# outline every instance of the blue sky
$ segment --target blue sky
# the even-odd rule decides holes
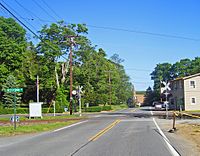
[[[197,39],[200,39],[200,8],[199,10],[200,0],[131,0],[78,0],[74,1],[70,0],[23,0],[0,0],[4,4],[6,3],[9,7],[13,9],[18,13],[17,17],[28,18],[34,18],[34,20],[28,20],[22,19],[25,23],[35,31],[39,30],[43,24],[51,24],[46,21],[54,21],[62,19],[69,23],[84,23],[89,25],[105,27],[111,27],[132,30],[179,36]],[[94,45],[98,45],[98,48],[103,48],[109,57],[116,53],[126,61],[123,64],[134,85],[137,90],[146,90],[147,86],[152,86],[153,83],[150,78],[150,74],[153,70],[156,64],[165,62],[174,63],[179,60],[185,58],[193,59],[199,55],[200,49],[200,41],[196,41],[149,35],[131,32],[100,29],[88,26],[89,30],[88,38],[91,40]],[[17,2],[27,9],[34,13],[37,17],[29,13],[18,4]],[[57,16],[47,7],[43,1],[44,1],[56,12]],[[9,16],[0,8],[0,16]],[[36,4],[37,3],[45,9],[48,14]],[[45,20],[45,21],[38,20],[38,17]]]

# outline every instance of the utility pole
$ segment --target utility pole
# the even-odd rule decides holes
[[[111,106],[112,100],[112,92],[111,79],[111,72],[114,72],[110,70],[108,71],[104,71],[107,72],[109,75],[109,103]]]
[[[73,100],[72,102],[73,98],[72,96],[73,86],[73,73],[72,69],[73,63],[72,64],[73,61],[72,54],[73,56],[72,52],[72,48],[75,44],[74,38],[79,37],[77,36],[68,36],[66,37],[70,39],[70,50],[69,48],[70,55],[69,53],[70,57],[70,62],[69,60],[70,68],[70,106],[69,104],[70,115],[72,115],[72,104]]]
[[[37,91],[37,103],[39,103],[39,76],[37,75],[36,85]]]

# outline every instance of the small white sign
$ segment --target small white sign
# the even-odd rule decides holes
[[[38,102],[36,102],[34,103],[29,103],[29,118],[32,117],[41,117],[42,119],[42,104],[44,103],[40,102],[37,103]]]
[[[76,95],[76,90],[73,90],[72,93],[74,95]]]

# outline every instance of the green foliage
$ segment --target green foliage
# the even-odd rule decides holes
[[[26,46],[25,31],[16,21],[11,18],[5,19],[7,18],[1,17],[0,18],[0,84],[3,84],[6,80],[7,77],[12,73],[17,77],[22,66],[22,62],[24,58],[24,53],[26,50]],[[0,86],[0,89],[2,89],[2,86]]]
[[[21,101],[21,93],[15,93],[6,92],[6,89],[13,88],[17,88],[18,85],[17,84],[15,77],[13,75],[9,75],[7,79],[6,80],[5,84],[3,84],[2,89],[4,90],[3,101],[4,101],[3,105],[4,107],[8,107],[8,108],[13,106],[14,102],[14,98],[15,94],[16,94],[16,105],[19,105]]]
[[[152,104],[154,101],[158,101],[156,100],[160,98],[156,96],[158,95],[155,94],[155,91],[152,90],[151,87],[148,87],[145,93],[145,97],[143,105],[144,104],[146,106],[152,106]]]
[[[12,108],[0,108],[0,114],[14,114],[14,109]],[[17,114],[28,114],[29,113],[29,109],[27,108],[17,108],[16,111]]]
[[[85,108],[85,112],[101,112],[102,109],[101,106],[95,106],[91,107]]]
[[[42,108],[42,113],[48,113],[46,112],[50,113],[54,113],[54,110],[51,106],[50,110],[49,108]],[[58,113],[63,113],[64,112],[64,108],[56,108],[55,112]]]
[[[154,89],[156,100],[160,101],[159,100],[160,96],[160,89],[161,85],[160,81],[168,81],[173,80],[177,78],[183,77],[198,73],[200,72],[200,58],[198,57],[197,57],[193,60],[187,59],[182,59],[173,64],[166,63],[158,64],[157,65],[154,70],[150,75],[151,75],[151,78],[154,82]]]
[[[109,105],[105,105],[107,106],[102,106],[101,110],[104,111],[108,111],[112,110],[111,106]]]
[[[25,89],[22,98],[23,103],[28,104],[29,100],[36,101],[36,76],[39,75],[40,101],[47,102],[47,108],[54,101],[56,101],[56,111],[63,110],[63,107],[69,105],[69,60],[68,58],[71,40],[65,36],[78,35],[78,37],[74,39],[76,44],[76,48],[72,47],[73,53],[73,90],[79,85],[83,86],[83,90],[82,99],[84,102],[94,106],[109,103],[111,97],[113,105],[115,103],[125,103],[132,95],[132,84],[128,81],[130,80],[121,64],[124,60],[120,58],[118,54],[114,54],[109,60],[106,56],[106,52],[102,48],[96,49],[96,46],[92,46],[91,41],[84,35],[89,32],[85,24],[73,24],[65,25],[64,21],[43,26],[39,33],[41,40],[36,46],[31,42],[27,43],[25,36],[25,30],[17,23],[12,19],[8,19],[1,17],[0,20],[0,83],[1,84],[0,89],[6,85],[6,79],[11,73],[15,76],[17,84]],[[4,100],[6,102],[12,104],[11,97]],[[5,96],[9,96],[5,92]]]
[[[24,126],[18,125],[17,124],[17,128],[18,129],[14,130],[12,125],[8,126],[1,126],[0,129],[0,136],[11,136],[21,134],[35,133],[39,132],[48,131],[62,127],[72,124],[77,122],[77,120],[73,120],[71,121],[57,122],[45,124],[44,123],[36,124],[22,125]]]
[[[63,87],[59,88],[58,88],[56,92],[56,109],[58,110],[63,109],[65,109],[63,108],[67,106],[68,108],[69,104],[69,103],[66,98],[66,92]]]
[[[121,110],[124,109],[128,108],[128,105],[126,104],[115,104],[117,105],[113,105],[111,106],[113,111]]]

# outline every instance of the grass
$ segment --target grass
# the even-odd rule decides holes
[[[116,111],[128,108],[127,104],[122,104],[118,105],[114,105],[110,106],[112,107],[112,111]]]
[[[15,129],[14,131],[13,125],[5,126],[1,126],[0,129],[0,136],[10,136],[22,134],[34,133],[48,131],[56,129],[62,127],[78,122],[76,121],[68,121],[66,122],[57,122],[53,123],[43,124],[39,123],[41,124],[25,125],[17,125],[16,131]]]
[[[30,119],[24,116],[20,116],[20,121],[35,120],[52,120],[56,119],[54,120],[59,119],[66,119],[77,118],[80,116],[78,115],[64,115],[62,116],[43,116],[43,118],[34,118]],[[4,118],[0,118],[0,121],[10,121],[10,118],[6,117],[8,118],[5,117]]]

